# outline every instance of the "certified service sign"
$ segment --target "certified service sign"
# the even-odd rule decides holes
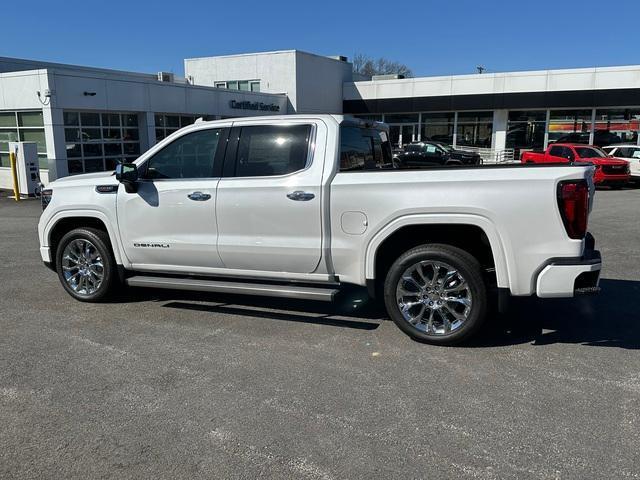
[[[261,102],[242,101],[230,100],[230,108],[235,109],[252,110],[261,111],[265,111],[280,112],[280,106],[276,104],[268,104]]]

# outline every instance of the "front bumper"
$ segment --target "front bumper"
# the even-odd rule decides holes
[[[630,173],[618,174],[612,174],[604,173],[600,170],[596,170],[593,178],[595,185],[609,185],[613,184],[624,185],[630,181]]]
[[[551,298],[572,297],[583,294],[594,294],[599,292],[598,283],[602,264],[600,251],[594,249],[594,241],[592,235],[588,234],[585,243],[585,251],[582,257],[576,258],[561,258],[550,261],[541,271],[538,275],[536,285],[537,296],[541,298]]]

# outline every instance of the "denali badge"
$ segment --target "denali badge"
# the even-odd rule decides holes
[[[160,243],[134,243],[134,247],[147,248],[170,248],[170,244]]]

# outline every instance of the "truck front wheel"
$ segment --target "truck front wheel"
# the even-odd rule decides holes
[[[400,329],[414,339],[428,343],[443,345],[453,345],[467,339],[478,330],[485,318],[487,309],[487,293],[479,262],[466,251],[452,246],[440,244],[427,244],[411,249],[400,256],[393,264],[387,274],[384,286],[384,298],[387,312]]]
[[[112,286],[117,280],[117,273],[108,235],[104,231],[92,228],[78,228],[69,232],[62,237],[57,245],[56,258],[56,267],[59,278],[64,288],[70,295],[78,300],[88,302],[97,302],[105,299],[110,292]]]

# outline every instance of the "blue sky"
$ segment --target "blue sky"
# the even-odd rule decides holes
[[[3,16],[0,55],[146,72],[165,70],[183,74],[183,58],[293,48],[325,55],[364,53],[374,57],[382,56],[408,64],[416,76],[475,72],[475,65],[482,64],[490,71],[500,71],[636,64],[640,63],[639,23],[640,19],[640,0],[593,1],[557,0],[523,0],[377,1],[244,1],[239,2],[110,0],[101,2],[66,0],[60,2],[24,0],[10,3]]]

